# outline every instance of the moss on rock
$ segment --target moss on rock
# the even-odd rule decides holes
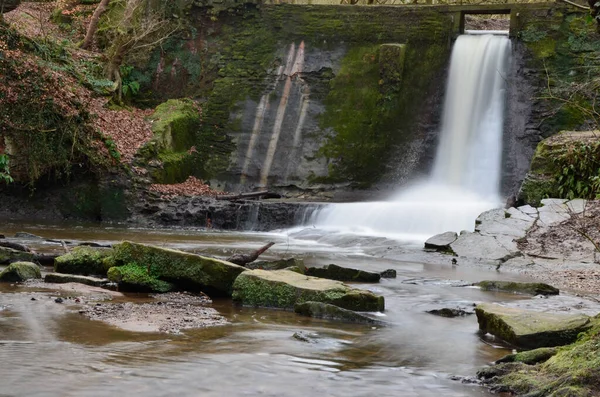
[[[21,251],[10,248],[4,247],[0,247],[0,264],[11,263],[11,262],[22,261],[30,262],[34,260],[35,255],[33,253]]]
[[[508,355],[496,361],[496,363],[503,363],[514,362],[532,365],[544,362],[555,355],[559,351],[557,347],[543,347],[545,348],[540,348]]]
[[[129,242],[124,242],[114,246],[114,257],[116,265],[132,265],[131,270],[143,268],[146,273],[154,278],[172,283],[182,289],[200,290],[221,295],[231,295],[234,281],[239,274],[247,270],[243,267],[225,261],[170,249]]]
[[[55,259],[54,266],[54,271],[58,273],[76,274],[83,275],[106,275],[110,262],[107,262],[113,253],[112,249],[96,248],[83,246],[73,248],[70,252]]]
[[[313,267],[307,268],[305,274],[309,276],[324,278],[334,280],[343,281],[366,282],[379,282],[381,277],[379,273],[370,272],[357,269],[343,267],[333,264],[322,267]]]
[[[154,275],[150,273],[149,268],[136,264],[128,264],[123,266],[110,268],[107,275],[110,281],[118,283],[120,289],[139,292],[157,292],[161,293],[168,292],[174,289],[174,285],[168,282],[160,280]]]
[[[494,335],[518,347],[525,348],[533,348],[561,346],[575,341],[580,333],[589,329],[592,325],[589,317],[584,315],[570,314],[560,314],[537,312],[500,306],[495,304],[480,304],[475,308],[480,330]]]
[[[338,281],[329,280],[306,276],[287,270],[268,271],[260,270],[250,270],[238,276],[233,286],[233,299],[249,306],[270,307],[288,309],[293,309],[296,304],[312,301],[321,302],[335,305],[345,309],[359,311],[384,311],[384,298],[365,290],[353,289]]]
[[[28,262],[14,262],[5,269],[0,273],[0,282],[18,282],[25,281],[29,279],[37,279],[41,278],[41,274],[39,266],[34,263]]]
[[[534,295],[558,295],[560,290],[545,283],[526,283],[502,281],[493,281],[485,280],[473,285],[481,287],[480,288],[485,291],[498,291],[518,293]]]
[[[306,316],[331,320],[335,320],[347,322],[369,324],[377,324],[380,322],[376,320],[359,313],[350,310],[344,309],[334,305],[320,302],[308,301],[310,302],[299,303],[294,306],[294,311],[299,314]]]

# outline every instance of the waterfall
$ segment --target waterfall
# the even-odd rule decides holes
[[[508,37],[489,34],[473,35],[462,35],[456,40],[452,53],[439,143],[432,174],[427,180],[399,192],[386,201],[357,203],[330,204],[316,214],[312,222],[320,228],[352,233],[387,236],[402,239],[421,241],[435,234],[449,231],[473,230],[474,220],[478,214],[500,204],[499,187],[500,183],[505,87],[511,43]]]

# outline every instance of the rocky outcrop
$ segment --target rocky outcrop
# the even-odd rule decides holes
[[[114,246],[114,261],[117,266],[110,269],[108,273],[109,280],[128,285],[137,285],[154,290],[163,290],[168,288],[164,282],[176,285],[183,289],[192,290],[201,290],[205,292],[220,295],[231,295],[234,281],[238,275],[246,270],[245,268],[225,261],[170,249],[129,242],[124,242]]]
[[[0,282],[20,282],[25,281],[31,279],[36,279],[41,278],[41,274],[40,269],[35,263],[27,262],[16,262],[11,264],[5,269],[0,273]]]
[[[344,309],[334,305],[320,302],[314,302],[310,301],[295,305],[294,310],[297,313],[306,316],[317,318],[347,322],[369,324],[379,324],[380,322],[374,319],[351,310]]]
[[[96,248],[82,246],[73,248],[70,252],[55,259],[54,264],[54,271],[58,273],[63,273],[85,275],[106,275],[108,269],[111,265],[111,257],[113,253],[112,249]]]
[[[560,314],[537,312],[500,306],[495,304],[481,304],[475,308],[480,330],[485,333],[489,333],[517,347],[530,349],[542,347],[550,347],[566,345],[575,341],[579,333],[585,331],[591,327],[590,316],[575,314]]]
[[[287,270],[268,271],[262,270],[249,270],[239,275],[233,286],[233,299],[245,305],[251,306],[293,309],[298,304],[311,301],[332,304],[348,310],[363,311],[384,311],[384,298],[366,290],[354,289],[338,281],[306,276]]]
[[[379,282],[381,275],[380,273],[371,272],[350,268],[343,267],[333,264],[322,267],[313,267],[307,268],[305,274],[309,276],[324,278],[334,280],[342,281],[365,282]]]
[[[503,281],[491,281],[487,280],[473,284],[485,291],[498,291],[516,293],[534,295],[558,295],[560,290],[545,283],[526,283]]]

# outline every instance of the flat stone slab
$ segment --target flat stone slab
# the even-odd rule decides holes
[[[469,233],[460,235],[455,242],[450,245],[453,252],[457,255],[463,257],[482,259],[500,260],[515,254],[515,252],[509,250],[494,237],[477,233]]]
[[[334,280],[342,281],[365,282],[379,282],[381,277],[381,273],[370,272],[357,269],[343,267],[333,264],[322,267],[311,267],[306,269],[305,274],[309,276],[324,278]]]
[[[238,276],[233,285],[233,300],[246,305],[260,307],[268,307],[288,309],[292,309],[298,304],[311,301],[332,304],[348,310],[363,311],[384,311],[384,298],[366,290],[352,288],[338,281],[307,276],[287,270],[268,271],[262,270],[248,270]]]
[[[436,235],[430,238],[426,241],[424,245],[426,249],[433,249],[437,250],[442,251],[450,250],[450,246],[458,237],[456,232],[449,231],[441,234]]]
[[[295,305],[294,310],[298,314],[315,318],[365,324],[378,324],[381,323],[377,320],[356,312],[338,307],[334,305],[320,302],[314,302],[310,301]]]
[[[478,286],[485,291],[499,291],[535,295],[558,295],[560,290],[545,283],[525,283],[505,281],[492,281],[486,280],[474,284],[474,286]]]
[[[579,333],[588,329],[592,326],[589,316],[577,314],[561,314],[538,312],[506,307],[494,304],[480,304],[475,308],[480,330],[498,337],[515,346],[522,348],[533,349],[543,347],[550,347],[566,345],[576,341]]]
[[[79,283],[92,286],[100,287],[108,285],[112,282],[105,278],[99,278],[87,276],[74,275],[70,274],[53,273],[49,273],[44,276],[44,281],[50,283],[62,284],[67,283]]]
[[[538,208],[539,214],[539,222],[544,226],[551,226],[559,224],[570,218],[569,210],[566,204],[565,205],[566,200],[558,199],[544,199],[542,201],[543,207]]]

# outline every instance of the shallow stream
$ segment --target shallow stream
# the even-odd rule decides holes
[[[244,233],[171,230],[141,230],[89,227],[6,225],[0,232],[10,236],[17,231],[27,231],[47,238],[85,241],[114,242],[126,239],[225,257],[236,251],[255,249],[269,240],[278,243],[263,256],[267,259],[301,256],[309,266],[332,263],[370,270],[396,269],[397,279],[382,279],[381,283],[359,285],[386,296],[386,312],[378,317],[389,325],[381,327],[347,324],[300,317],[291,312],[236,307],[228,300],[215,300],[214,307],[232,323],[225,326],[187,331],[179,335],[137,333],[124,331],[84,318],[68,306],[55,303],[56,292],[0,284],[0,396],[226,396],[310,396],[489,396],[487,389],[450,380],[451,375],[472,376],[476,369],[512,351],[478,335],[475,315],[450,319],[427,314],[426,310],[445,307],[468,307],[477,302],[509,302],[570,311],[579,297],[566,295],[547,299],[481,291],[471,287],[459,287],[456,280],[519,279],[514,275],[501,274],[492,270],[442,263],[438,254],[424,253],[419,246],[404,245],[390,240],[353,237],[320,237],[320,244],[306,237],[311,231],[292,234],[305,239],[294,238],[287,233]],[[393,260],[369,254],[388,249],[398,253]],[[299,331],[309,334],[309,342],[298,340],[292,336]],[[49,251],[57,249],[56,244],[40,243],[36,247]],[[129,295],[124,299],[136,301],[147,299],[139,295]],[[585,301],[583,310],[600,311]]]

